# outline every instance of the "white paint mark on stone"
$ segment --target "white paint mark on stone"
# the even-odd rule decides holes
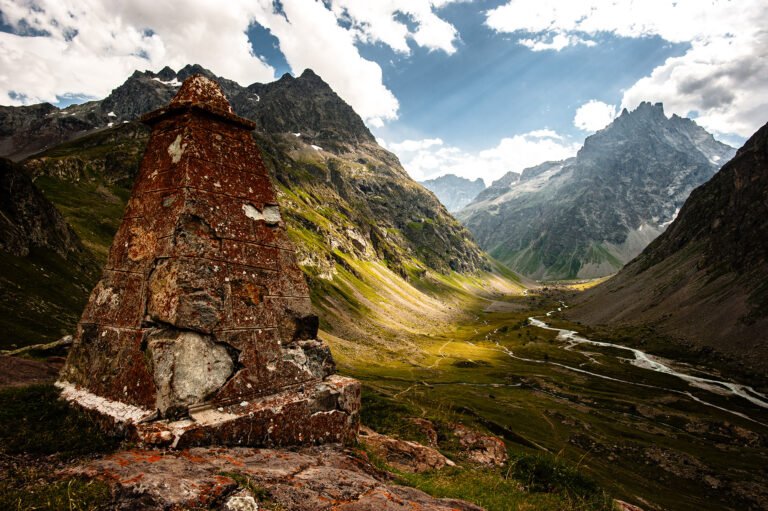
[[[174,164],[179,162],[186,148],[187,144],[181,144],[182,137],[180,133],[174,141],[168,148],[168,153],[171,157]]]
[[[244,204],[242,208],[244,212],[247,217],[257,221],[260,220],[264,220],[264,217],[260,211],[256,208],[250,204]]]
[[[84,408],[89,410],[93,410],[113,418],[116,422],[123,423],[137,423],[154,414],[154,411],[115,401],[96,395],[83,389],[80,389],[68,382],[64,381],[58,381],[54,385],[61,390],[61,397],[70,402],[75,403]]]
[[[275,205],[268,205],[264,207],[263,211],[259,211],[257,208],[250,204],[245,204],[241,207],[247,217],[257,221],[264,220],[267,225],[276,225],[281,221],[281,217],[279,207]]]
[[[268,225],[273,225],[279,223],[281,219],[279,207],[275,205],[269,205],[265,207],[263,212],[265,220]]]

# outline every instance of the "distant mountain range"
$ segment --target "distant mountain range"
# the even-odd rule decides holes
[[[525,170],[520,176],[511,172],[494,183],[465,208],[457,213],[457,217],[471,230],[481,247],[516,271],[540,279],[590,278],[612,274],[638,254],[669,225],[692,190],[709,179],[734,153],[734,149],[718,141],[691,120],[676,116],[666,117],[661,104],[642,103],[633,113],[625,110],[609,126],[587,138],[576,157],[556,162],[549,162]]]
[[[437,178],[419,182],[423,186],[434,193],[449,212],[454,213],[471,203],[479,193],[485,189],[485,182],[480,178],[471,180],[451,174],[447,174]]]
[[[321,78],[308,69],[297,78],[287,74],[275,82],[244,87],[192,64],[176,72],[167,67],[159,73],[137,71],[105,99],[59,109],[51,105],[0,108],[0,155],[14,158],[67,220],[88,250],[84,257],[103,262],[120,220],[148,137],[148,129],[135,120],[141,115],[168,103],[184,79],[198,72],[219,82],[237,114],[257,122],[254,134],[277,188],[290,235],[296,244],[300,263],[308,277],[317,303],[327,308],[325,318],[338,318],[332,325],[350,337],[375,340],[370,331],[360,332],[373,324],[356,320],[364,310],[386,303],[377,289],[361,291],[364,282],[375,277],[380,282],[394,281],[393,288],[401,288],[435,273],[469,273],[491,269],[491,264],[462,225],[454,219],[432,194],[409,178],[396,157],[378,145],[360,117]],[[45,261],[18,292],[28,293],[28,299],[54,305],[56,300],[43,292],[45,273],[56,265],[66,268],[65,261]],[[33,323],[30,331],[13,334],[23,341],[51,339],[52,333]],[[0,302],[0,317],[16,318],[16,301]],[[28,263],[23,256],[7,254],[17,266]],[[409,312],[401,303],[399,311],[404,316]],[[84,299],[88,291],[79,291],[78,300]],[[81,304],[69,311],[76,317]],[[6,284],[0,283],[4,295]]]
[[[591,324],[651,324],[668,334],[739,357],[744,364],[768,372],[768,214],[768,123],[752,136],[730,161],[707,183],[694,190],[669,228],[614,277],[579,298],[580,305],[570,314]]]
[[[200,73],[213,77],[212,73],[198,65],[188,65],[176,72],[167,67],[158,73],[137,71],[103,100],[93,101],[60,109],[48,103],[19,107],[0,106],[0,155],[18,161],[36,152],[101,129],[106,129],[136,120],[140,115],[168,103],[184,80],[193,74]],[[256,122],[259,130],[269,133],[300,133],[304,141],[325,143],[324,149],[331,149],[338,144],[376,143],[362,120],[349,105],[342,101],[328,85],[311,70],[307,69],[298,79],[286,73],[279,80],[267,84],[255,83],[245,87],[225,78],[215,77],[235,110],[240,115]]]

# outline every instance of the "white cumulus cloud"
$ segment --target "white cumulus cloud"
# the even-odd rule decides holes
[[[512,0],[486,12],[486,24],[497,32],[518,35],[518,43],[537,51],[560,50],[568,46],[596,44],[597,36],[604,34],[632,38],[656,36],[673,43],[689,43],[690,47],[684,55],[671,58],[626,90],[622,102],[623,107],[633,108],[642,101],[663,102],[667,112],[685,116],[693,115],[699,124],[712,131],[723,134],[732,133],[747,137],[768,120],[768,90],[764,85],[768,77],[768,4],[765,0],[707,0],[649,0],[641,1],[591,0]]]
[[[413,152],[428,149],[434,146],[443,146],[443,141],[439,138],[434,138],[432,139],[410,140],[410,139],[397,143],[393,143],[387,146],[388,149],[394,152],[399,153]]]
[[[255,82],[267,82],[275,79],[275,70],[253,51],[246,32],[254,22],[268,29],[278,40],[280,49],[294,74],[311,67],[372,126],[379,127],[396,117],[399,106],[396,96],[383,84],[381,67],[376,63],[363,58],[355,45],[361,41],[382,43],[399,52],[409,53],[408,42],[433,50],[455,52],[458,33],[453,26],[439,17],[438,11],[447,0],[390,0],[370,3],[347,0],[282,0],[278,6],[271,0],[187,0],[182,3],[151,0],[0,0],[0,17],[15,33],[0,33],[0,104],[17,105],[46,101],[55,103],[59,97],[70,95],[100,98],[105,96],[135,70],[158,69],[166,65],[176,69],[191,63],[198,63],[216,73],[245,85]]]
[[[571,142],[552,130],[542,129],[501,139],[495,146],[475,152],[466,151],[454,146],[445,145],[441,139],[406,140],[398,143],[390,143],[385,146],[398,155],[406,170],[412,178],[421,181],[438,177],[447,174],[453,174],[470,179],[482,178],[488,184],[510,171],[519,173],[524,169],[549,160],[560,160],[575,155],[579,148],[579,144]]]
[[[452,55],[456,50],[455,42],[458,38],[458,33],[455,27],[438,16],[435,10],[451,2],[431,0],[390,0],[370,2],[362,2],[358,0],[333,0],[331,5],[336,15],[352,24],[354,33],[359,40],[372,43],[381,42],[402,53],[410,54],[409,39],[418,45],[433,50],[441,50]],[[412,31],[404,21],[403,16],[417,27]]]
[[[626,90],[622,100],[622,107],[632,109],[645,100],[664,103],[667,114],[675,113],[682,116],[694,116],[697,123],[709,130],[721,134],[736,134],[747,138],[768,120],[768,33],[764,30],[753,39],[736,38],[707,42],[694,42],[690,50],[683,56],[671,58]]]
[[[204,0],[191,1],[182,9],[170,3],[145,0],[122,2],[118,0],[40,0],[33,2],[18,0],[0,0],[0,11],[4,22],[23,34],[0,33],[0,104],[33,103],[43,101],[56,102],[56,97],[69,94],[102,97],[123,81],[136,69],[158,69],[166,65],[177,68],[189,63],[198,63],[242,83],[273,80],[274,70],[253,53],[246,35],[250,17],[245,2],[228,3],[228,9]],[[11,90],[26,99],[11,98]]]
[[[595,46],[596,42],[576,36],[562,33],[554,33],[532,38],[520,39],[518,42],[522,45],[527,47],[534,51],[543,51],[550,50],[559,51],[567,47],[576,45]]]
[[[616,107],[597,100],[591,100],[577,108],[573,122],[574,126],[582,130],[589,132],[594,132],[603,128],[613,121],[617,114]]]
[[[314,0],[282,0],[283,12],[276,12],[270,8],[254,13],[256,22],[265,27],[278,39],[280,48],[292,70],[299,72],[306,68],[311,68],[319,75],[368,122],[375,127],[380,127],[384,121],[396,118],[399,105],[395,95],[383,84],[381,68],[378,64],[362,57],[356,47],[354,33],[339,25],[335,14],[322,3]]]

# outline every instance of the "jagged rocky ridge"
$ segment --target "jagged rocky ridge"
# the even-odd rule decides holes
[[[577,308],[570,313],[575,317],[592,324],[652,324],[672,336],[740,358],[745,365],[768,372],[768,344],[765,333],[768,328],[768,123],[755,133],[726,165],[709,181],[692,192],[676,219],[669,228],[613,278],[583,295]]]
[[[0,124],[0,133],[11,133],[1,140],[4,148],[15,147],[13,140],[27,139],[39,145],[45,143],[46,137],[35,139],[35,132],[55,131],[63,117],[80,119],[83,131],[62,133],[65,141],[23,160],[23,165],[46,194],[64,214],[88,248],[103,260],[119,222],[148,137],[147,130],[135,120],[138,115],[167,103],[177,90],[179,82],[193,73],[201,73],[219,82],[237,114],[257,122],[256,138],[274,180],[292,238],[296,242],[301,265],[310,278],[313,292],[330,292],[329,283],[340,271],[354,278],[357,271],[348,264],[348,259],[385,265],[404,279],[419,278],[427,272],[472,272],[490,267],[488,261],[472,240],[469,232],[453,219],[434,196],[408,177],[395,156],[380,147],[353,109],[339,98],[327,84],[309,69],[297,78],[287,75],[270,84],[254,84],[243,88],[198,66],[188,66],[176,73],[167,68],[159,73],[137,72],[105,99],[57,111],[42,120],[37,118],[18,121],[32,107],[5,108],[5,118],[17,119],[11,127]],[[335,297],[356,306],[356,300],[346,290]],[[19,156],[19,151],[4,153]]]
[[[448,174],[430,180],[420,181],[423,186],[434,193],[449,212],[454,212],[458,211],[469,204],[485,189],[485,185],[482,179],[478,178],[474,180],[463,178],[452,174]]]
[[[519,176],[511,173],[496,182],[457,215],[473,233],[481,247],[515,270],[534,278],[549,279],[598,277],[613,273],[634,257],[670,223],[692,190],[710,178],[734,153],[733,148],[719,142],[691,120],[676,116],[666,117],[661,104],[642,103],[633,113],[626,110],[606,128],[587,138],[576,157],[557,162],[548,162],[526,170]]]
[[[339,149],[343,146],[376,142],[360,118],[351,107],[341,100],[325,82],[308,68],[298,79],[286,74],[275,82],[265,84],[255,83],[245,87],[225,78],[217,77],[199,65],[189,65],[176,72],[167,67],[158,73],[137,71],[103,100],[89,102],[60,109],[48,103],[21,107],[0,106],[0,155],[16,160],[100,129],[106,129],[136,120],[141,115],[168,103],[184,80],[194,74],[199,73],[215,79],[223,89],[237,114],[256,122],[259,130],[268,133],[300,133],[304,140],[311,143],[322,142],[325,149]]]

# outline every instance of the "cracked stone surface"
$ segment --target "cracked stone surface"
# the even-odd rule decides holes
[[[249,478],[253,486],[265,490],[259,495],[253,495],[260,509],[288,509],[296,511],[350,510],[393,511],[407,510],[438,511],[482,511],[481,507],[459,500],[434,498],[416,489],[394,485],[388,481],[388,476],[371,466],[363,454],[334,444],[291,451],[247,448],[196,448],[180,451],[136,450],[119,452],[66,470],[63,475],[77,475],[104,480],[114,487],[113,494],[124,496],[121,505],[130,509],[131,501],[141,504],[141,509],[172,509],[203,508],[226,509],[232,498],[250,496],[229,476],[236,474]]]
[[[226,348],[222,345],[214,343],[210,337],[195,332],[183,331],[162,331],[150,335],[147,350],[152,360],[153,376],[157,391],[156,403],[160,414],[165,417],[172,407],[185,407],[203,402],[204,398],[221,387],[233,373],[234,363]]]
[[[507,462],[508,456],[506,446],[502,440],[494,436],[482,434],[461,424],[454,424],[452,427],[453,433],[457,438],[463,450],[468,459],[481,464],[501,466]]]
[[[425,446],[416,442],[398,439],[386,435],[380,434],[369,428],[362,426],[360,432],[362,442],[378,456],[386,460],[388,464],[397,469],[405,472],[418,473],[439,469],[448,466],[455,466],[455,463],[433,448]]]
[[[357,431],[360,391],[358,382],[347,378],[330,379],[336,368],[328,347],[317,339],[318,319],[313,313],[306,279],[297,264],[294,247],[288,238],[275,192],[251,133],[255,124],[234,114],[217,84],[198,74],[187,79],[171,103],[141,119],[153,128],[135,185],[109,253],[106,268],[83,313],[60,383],[73,403],[104,418],[105,428],[125,430],[141,442],[183,444],[284,445],[353,439]],[[142,422],[109,415],[108,410],[122,410],[124,404],[141,411]],[[249,424],[262,419],[280,424],[279,432],[268,424]]]

